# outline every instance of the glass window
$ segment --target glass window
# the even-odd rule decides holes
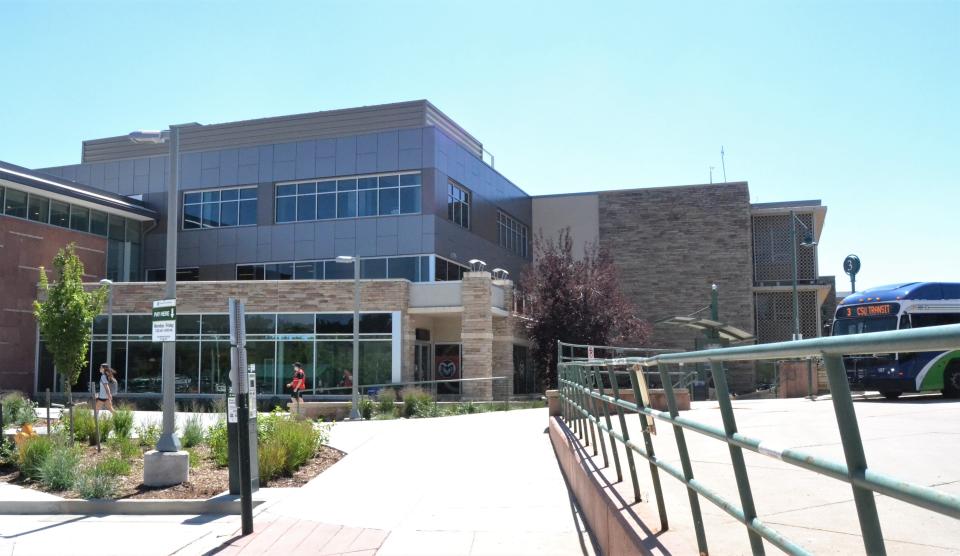
[[[19,190],[7,189],[4,202],[4,211],[6,215],[16,217],[23,218],[27,218],[27,193]]]
[[[465,228],[469,228],[470,196],[469,191],[450,180],[448,183],[448,218],[455,223]]]
[[[317,219],[332,219],[336,218],[337,204],[337,198],[336,194],[321,194],[316,196],[317,202]]]
[[[418,174],[405,174],[399,176],[399,184],[401,187],[408,186],[421,186],[421,174],[417,173]]]
[[[361,278],[368,279],[381,279],[387,277],[387,260],[383,258],[378,258],[374,259],[361,259]]]
[[[99,211],[93,210],[90,215],[90,232],[98,235],[105,236],[107,235],[107,214]]]
[[[61,228],[70,228],[70,205],[59,201],[50,201],[50,223]]]
[[[345,179],[341,180],[337,180],[337,187],[338,191],[344,191],[355,190],[357,187],[357,179]]]
[[[202,324],[201,333],[205,335],[214,334],[229,334],[229,316],[225,314],[204,314],[202,317]]]
[[[273,264],[265,265],[265,276],[266,280],[293,280],[293,263],[281,263],[279,264]]]
[[[343,377],[343,371],[352,369],[352,343],[348,341],[323,341],[316,343],[316,365],[315,384],[316,388],[335,388],[341,385]],[[328,390],[322,393],[337,394],[348,394],[350,391],[348,387],[341,390]]]
[[[324,278],[327,280],[335,280],[354,279],[354,265],[346,263],[339,263],[335,261],[325,261],[325,274]]]
[[[360,343],[360,379],[357,386],[386,384],[391,382],[392,374],[392,353],[390,341],[366,341]]]
[[[303,367],[307,377],[308,388],[313,388],[313,341],[282,341],[277,343],[277,361],[279,366],[278,373],[277,387],[280,392],[291,392],[285,386],[292,381],[294,371],[293,364],[300,363]]]
[[[230,341],[209,341],[203,340],[201,344],[201,359],[198,390],[195,384],[197,378],[196,374],[187,375],[186,373],[182,374],[178,368],[176,379],[177,391],[183,391],[198,392],[208,394],[222,394],[226,392],[229,386],[230,356]],[[188,383],[187,378],[192,378],[194,383],[193,387]]]
[[[334,180],[327,181],[322,181],[317,183],[317,193],[329,193],[336,192],[337,188],[337,182]]]
[[[358,216],[373,216],[377,215],[378,207],[377,203],[378,193],[376,189],[370,189],[366,190],[360,190],[358,197]]]
[[[279,314],[277,317],[277,326],[279,334],[313,334],[314,330],[314,314]]]
[[[176,363],[175,382],[175,390],[178,392],[196,392],[196,389],[189,388],[192,384],[195,388],[197,380],[200,375],[199,371],[200,357],[200,342],[196,340],[192,340],[178,339],[175,345],[175,359]]]
[[[231,201],[227,202],[222,202],[220,206],[220,226],[237,226],[239,223],[239,212],[238,214],[239,203],[235,201]]]
[[[247,334],[274,334],[276,329],[275,316],[274,314],[248,314],[245,315],[246,329]]]
[[[161,393],[161,385],[162,343],[132,341],[128,343],[127,374],[127,391],[137,393]]]
[[[284,196],[295,195],[297,191],[297,186],[294,184],[289,184],[287,185],[279,185],[277,188],[277,196]]]
[[[220,227],[220,211],[221,205],[218,203],[204,203],[202,206],[202,223],[204,228]]]
[[[278,197],[276,200],[276,223],[292,222],[296,220],[296,211],[297,197]]]
[[[394,257],[389,260],[389,278],[395,278],[406,279],[412,282],[418,281],[419,262],[417,257]]]
[[[316,183],[301,183],[297,185],[297,191],[298,195],[312,194],[316,194]]]
[[[202,202],[202,195],[199,193],[184,193],[184,203],[198,204]]]
[[[34,195],[30,195],[29,199],[28,218],[33,221],[48,223],[49,213],[49,199]]]
[[[202,199],[204,203],[216,202],[220,200],[220,191],[207,191],[202,193]]]
[[[528,254],[527,226],[506,214],[498,210],[498,242],[500,246],[522,257],[526,258]]]
[[[257,216],[257,205],[256,198],[252,200],[244,200],[239,203],[239,219],[238,224],[242,226],[249,225],[255,225]],[[250,191],[256,191],[251,189]]]
[[[256,201],[257,197],[257,187],[249,187],[240,189],[240,200],[251,200]]]
[[[357,196],[355,191],[338,192],[338,203],[337,218],[351,218],[356,216],[357,204]]]
[[[128,333],[132,335],[152,335],[152,315],[129,315],[129,329]]]
[[[305,263],[295,263],[294,268],[294,278],[298,280],[311,280],[316,278],[315,269],[316,271],[316,265],[312,262],[307,262]]]
[[[352,334],[352,315],[348,314],[316,314],[316,334]]]
[[[378,186],[378,179],[375,177],[366,177],[362,178],[358,178],[357,183],[357,187],[362,190],[365,189],[376,189]]]
[[[236,272],[236,280],[263,280],[265,276],[264,269],[264,265],[238,265]]]
[[[89,230],[89,215],[90,211],[88,208],[71,205],[70,224],[71,229],[85,232]]]
[[[421,189],[418,185],[417,187],[406,187],[400,188],[400,200],[399,213],[404,214],[419,213],[421,210]]]
[[[113,315],[112,330],[113,335],[127,335],[127,315]],[[108,333],[108,328],[111,326],[109,322],[110,316],[108,315],[99,315],[94,318],[93,333],[105,335]]]
[[[362,314],[360,320],[360,334],[388,334],[392,333],[392,313],[372,313],[370,314]]]
[[[316,196],[312,194],[308,195],[299,195],[297,198],[297,220],[303,221],[314,220],[316,219]]]
[[[176,329],[177,335],[196,335],[200,333],[200,315],[177,314],[176,319]]]
[[[400,213],[399,204],[399,190],[396,188],[379,189],[379,215],[395,215]]]
[[[255,370],[257,378],[257,387],[258,393],[269,395],[275,393],[276,349],[276,341],[248,341],[246,346],[247,350],[247,363],[255,365]]]
[[[109,217],[109,239],[120,241],[124,241],[126,236],[125,227],[125,218],[110,214]]]
[[[221,201],[237,201],[239,198],[239,190],[235,189],[228,190],[222,190],[220,198]]]

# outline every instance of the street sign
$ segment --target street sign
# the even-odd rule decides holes
[[[861,265],[859,258],[855,255],[850,255],[845,258],[843,265],[844,270],[848,275],[853,276],[859,272]]]
[[[236,423],[238,419],[237,401],[235,396],[229,396],[227,400],[227,407],[228,423]]]
[[[248,372],[248,398],[249,418],[253,419],[257,417],[256,388],[256,372]],[[252,365],[250,365],[251,368],[256,368]]]
[[[594,359],[595,357],[594,347],[592,346],[588,346],[587,351],[587,355],[588,359]]]
[[[152,342],[174,342],[176,338],[176,298],[153,301],[152,320]]]

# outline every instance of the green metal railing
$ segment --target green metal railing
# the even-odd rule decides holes
[[[615,359],[560,361],[558,368],[562,415],[569,428],[598,456],[598,440],[604,466],[609,466],[608,441],[618,482],[624,479],[616,442],[624,445],[635,501],[641,501],[634,453],[648,461],[662,530],[669,528],[660,479],[660,469],[683,483],[687,489],[699,551],[705,555],[708,551],[699,499],[700,495],[746,526],[753,554],[764,554],[763,538],[790,555],[810,553],[758,518],[742,451],[750,451],[851,484],[866,553],[873,555],[885,554],[885,547],[873,492],[960,520],[960,497],[922,485],[905,482],[868,468],[842,356],[860,354],[953,350],[960,347],[960,324],[934,327],[687,352]],[[822,356],[825,364],[845,462],[836,461],[795,449],[787,449],[738,433],[723,363],[733,361],[758,361]],[[715,427],[679,416],[673,382],[668,378],[669,366],[702,363],[710,364],[724,428]],[[695,478],[684,434],[685,430],[727,442],[740,499],[739,506]],[[656,457],[647,416],[672,424],[681,463],[680,468]],[[661,376],[668,412],[659,411],[644,405],[634,370],[656,368]],[[629,375],[635,403],[622,399],[617,388],[604,389],[604,373],[610,384],[617,384],[616,373],[632,367]],[[631,439],[625,411],[639,413],[643,445]],[[615,417],[620,428],[612,424]]]

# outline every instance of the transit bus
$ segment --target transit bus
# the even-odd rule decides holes
[[[952,324],[960,323],[960,283],[926,282],[912,282],[878,287],[850,294],[838,305],[831,335],[844,335]],[[960,350],[940,352],[890,353],[843,357],[849,383],[855,388],[878,391],[888,399],[897,399],[902,393],[941,391],[945,397],[960,397]]]

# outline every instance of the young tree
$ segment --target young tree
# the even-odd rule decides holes
[[[534,239],[535,262],[522,275],[520,287],[525,297],[527,319],[523,321],[531,343],[533,359],[538,362],[538,374],[544,385],[554,389],[557,385],[557,341],[593,345],[642,344],[650,334],[651,326],[637,316],[633,307],[620,290],[617,270],[609,253],[595,244],[588,245],[582,259],[576,259],[573,254],[573,243],[568,227],[555,238],[546,239],[541,232]]]
[[[91,292],[85,291],[83,285],[84,267],[72,243],[64,249],[60,249],[53,262],[57,276],[53,286],[49,282],[44,267],[40,268],[40,301],[34,301],[34,313],[39,325],[40,332],[53,359],[56,370],[63,378],[69,400],[71,396],[71,387],[79,377],[80,372],[87,364],[87,353],[91,339],[93,318],[101,312],[107,295],[107,288],[103,286]]]

